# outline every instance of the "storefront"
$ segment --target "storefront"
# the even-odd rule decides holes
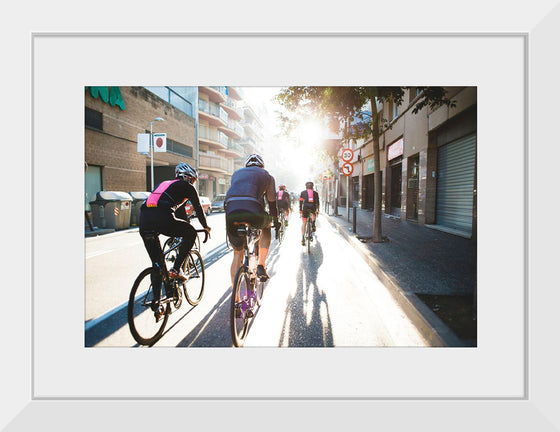
[[[401,138],[389,146],[388,145],[387,154],[387,163],[389,168],[387,172],[388,177],[387,182],[387,187],[386,208],[390,210],[387,212],[397,217],[401,217],[402,180],[402,159],[404,144],[403,138]]]
[[[442,145],[438,147],[437,201],[436,220],[437,224],[452,229],[462,232],[470,236],[472,232],[476,152],[476,134],[472,134]]]
[[[418,219],[419,190],[419,171],[420,159],[418,154],[408,158],[407,169],[407,196],[406,217],[410,220],[417,221]]]

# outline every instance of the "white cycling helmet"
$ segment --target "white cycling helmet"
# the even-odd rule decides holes
[[[248,167],[253,166],[257,166],[263,168],[264,168],[264,162],[261,156],[257,154],[251,154],[246,158],[245,162],[245,166]]]
[[[193,167],[186,163],[181,163],[176,166],[176,167],[175,171],[176,177],[180,177],[184,179],[191,178],[192,180],[193,181],[198,179],[198,175],[197,170],[193,168]]]

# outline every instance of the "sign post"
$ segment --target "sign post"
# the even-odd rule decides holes
[[[346,199],[347,219],[349,222],[349,199],[350,195],[349,188],[349,177],[353,171],[353,165],[349,162],[353,159],[354,155],[353,151],[349,148],[342,149],[341,157],[344,162],[342,166],[342,172],[346,177]]]
[[[154,171],[153,162],[154,144],[153,123],[157,121],[164,121],[164,119],[160,117],[156,117],[153,121],[150,122],[150,151],[151,173],[151,191],[155,190],[154,189]]]

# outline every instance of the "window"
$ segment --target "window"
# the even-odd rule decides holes
[[[411,87],[410,90],[410,103],[412,103],[414,99],[416,99],[422,92],[423,91],[422,88],[418,87]]]
[[[190,146],[185,145],[172,140],[168,138],[167,139],[167,151],[170,152],[184,156],[188,157],[192,157],[193,155],[193,148]]]
[[[392,100],[388,102],[387,110],[388,120],[390,122],[397,118],[399,114],[399,106],[395,103],[396,102]]]
[[[95,200],[97,192],[102,191],[102,172],[100,166],[88,165],[87,171],[85,173],[85,211],[91,211],[90,202]]]
[[[193,89],[197,89],[194,87],[145,87],[146,89],[191,117],[193,117],[193,105],[191,101],[186,98],[192,97]]]
[[[86,107],[85,110],[85,126],[91,128],[99,130],[103,130],[103,118],[102,113],[99,112]]]

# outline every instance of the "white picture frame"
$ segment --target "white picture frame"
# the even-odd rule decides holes
[[[287,30],[280,22],[264,31],[260,25],[240,25],[246,39],[315,39],[317,50],[325,55],[331,42],[348,42],[360,38],[430,37],[519,39],[524,60],[519,64],[525,78],[521,91],[524,101],[523,149],[512,149],[524,167],[521,217],[525,232],[511,232],[511,247],[523,245],[524,302],[518,317],[512,343],[522,339],[523,350],[510,360],[522,363],[521,392],[518,385],[501,394],[481,397],[452,394],[424,397],[421,389],[412,394],[381,396],[337,394],[336,386],[344,382],[343,371],[325,371],[322,393],[260,391],[259,397],[238,397],[218,388],[232,365],[220,358],[224,351],[215,351],[215,358],[209,365],[218,384],[208,381],[214,393],[191,396],[145,396],[130,386],[130,393],[104,397],[103,388],[119,387],[119,373],[107,370],[108,380],[94,390],[79,385],[92,371],[91,365],[112,356],[124,375],[126,365],[118,365],[125,349],[93,350],[74,344],[83,337],[83,327],[72,328],[68,323],[75,322],[74,304],[60,300],[61,308],[45,311],[43,302],[37,300],[37,286],[50,287],[59,294],[57,273],[77,281],[83,280],[83,267],[67,266],[76,250],[83,250],[83,239],[66,235],[84,229],[80,208],[64,207],[83,186],[78,180],[83,176],[81,151],[63,146],[72,162],[81,161],[65,168],[64,176],[45,175],[44,163],[60,159],[37,150],[37,143],[46,137],[38,135],[36,127],[45,105],[37,102],[37,59],[54,39],[64,43],[73,37],[105,45],[108,40],[127,38],[130,59],[155,51],[165,38],[188,38],[214,49],[213,38],[241,35],[238,30],[211,29],[188,32],[138,32],[133,26],[108,32],[99,31],[96,23],[88,30],[76,32],[55,22],[45,27],[34,21],[17,22],[23,28],[13,28],[13,60],[25,68],[9,77],[20,85],[6,90],[18,115],[5,110],[3,118],[18,122],[26,143],[11,156],[1,177],[6,188],[22,177],[22,160],[31,162],[22,189],[30,193],[19,204],[23,214],[15,230],[8,232],[7,242],[19,259],[11,260],[4,286],[17,290],[18,304],[4,309],[1,323],[6,332],[0,374],[3,383],[0,425],[7,430],[33,430],[55,427],[59,430],[129,429],[146,430],[162,427],[185,427],[218,430],[240,426],[246,413],[268,431],[291,427],[330,430],[360,427],[395,430],[559,430],[560,420],[553,392],[559,382],[554,309],[558,295],[551,273],[555,254],[547,254],[545,244],[550,235],[551,223],[543,218],[554,213],[538,204],[553,200],[546,189],[555,171],[550,165],[559,152],[551,143],[556,88],[552,82],[559,74],[559,65],[549,44],[559,39],[560,9],[554,1],[548,4],[513,10],[511,21],[503,22],[502,10],[479,6],[454,19],[460,22],[451,33],[445,24],[451,19],[442,12],[440,25],[421,24],[406,29],[407,19],[394,30],[382,25],[375,31],[359,21],[356,30],[342,33],[315,26]],[[36,355],[46,347],[61,353],[59,369],[48,380],[51,386],[58,378],[62,389],[56,396],[37,381],[46,374]],[[67,111],[52,128],[53,138],[62,130],[74,137],[83,135],[83,111]],[[37,340],[37,316],[49,313],[53,328],[69,328],[69,339]],[[36,245],[57,240],[52,251],[62,257],[57,268],[45,267]],[[110,82],[129,86],[130,79],[108,67],[100,67],[96,84]],[[481,329],[501,330],[499,320],[504,311],[498,309],[484,317],[494,319],[478,323]],[[74,107],[82,96],[72,96],[71,89],[51,105],[59,111],[68,103]],[[154,357],[169,357],[168,350],[144,350],[138,360],[145,362]],[[280,373],[284,362],[266,363],[270,374]],[[324,352],[307,353],[303,359],[319,363]],[[208,85],[225,78],[219,72],[207,75]],[[53,185],[52,195],[37,186],[48,181]],[[360,364],[361,349],[347,354]],[[14,224],[4,214],[1,219],[5,228]],[[79,284],[64,284],[63,289],[83,289]],[[90,365],[74,361],[82,358],[86,350]],[[256,353],[250,352],[236,355],[245,361]],[[495,53],[496,64],[479,67],[499,67],[500,53]],[[480,338],[478,350],[486,349],[484,336]],[[395,73],[397,82],[406,77],[406,73]],[[310,76],[308,71],[301,71],[302,82]],[[484,99],[497,107],[501,101]],[[330,18],[336,29],[337,13]],[[63,59],[67,52],[59,51],[57,58]],[[476,28],[469,18],[479,18]],[[257,85],[268,85],[265,76]],[[62,179],[70,180],[62,184],[53,181]],[[24,88],[29,98],[20,96]],[[360,381],[350,388],[360,389]],[[505,157],[497,164],[509,163]],[[272,68],[278,64],[258,67]]]

